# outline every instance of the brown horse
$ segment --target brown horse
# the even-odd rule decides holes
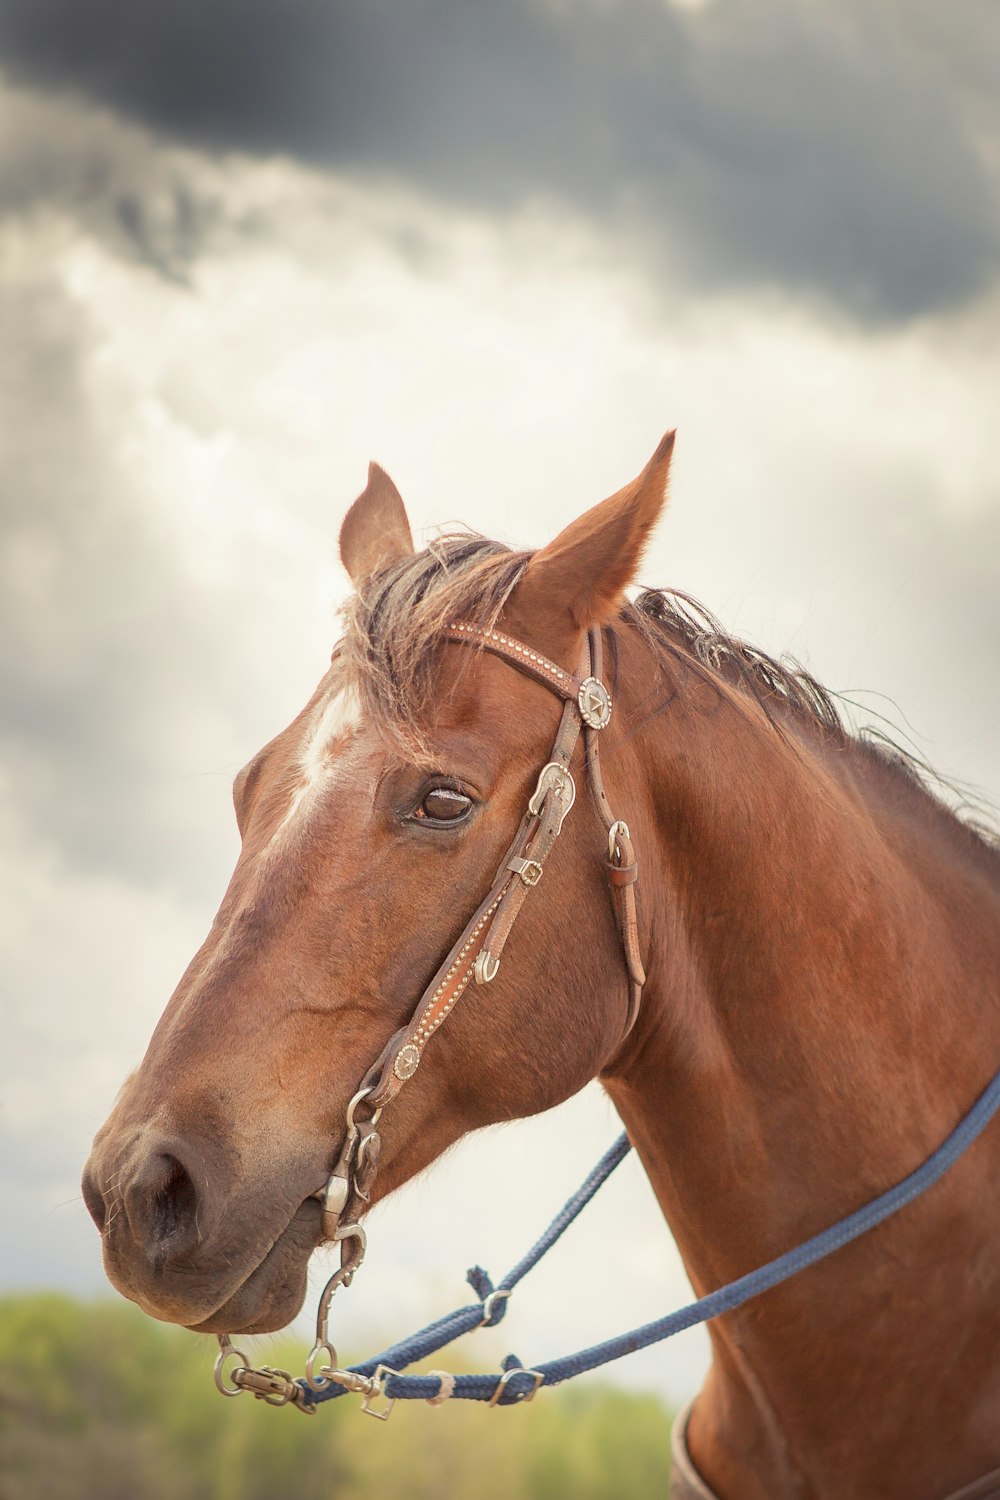
[[[818,684],[723,634],[676,594],[624,598],[664,499],[672,441],[668,436],[640,477],[531,556],[475,537],[447,538],[415,554],[400,496],[377,467],[341,529],[341,554],[357,589],[333,663],[305,710],[240,772],[234,790],[243,848],[222,906],[96,1142],[83,1183],[113,1284],[154,1316],[203,1331],[263,1331],[285,1325],[303,1303],[307,1260],[322,1234],[317,1192],[338,1154],[346,1105],[481,900],[522,813],[559,723],[559,703],[544,685],[446,636],[454,622],[501,631],[573,672],[589,628],[601,631],[615,711],[601,743],[608,795],[639,850],[638,943],[647,978],[634,1028],[620,937],[602,875],[605,831],[584,798],[573,812],[488,988],[471,985],[382,1122],[383,1159],[374,1197],[390,1193],[470,1129],[551,1108],[598,1075],[629,1129],[699,1294],[778,1255],[905,1176],[949,1133],[1000,1064],[1000,853],[936,799],[902,756],[851,734]],[[1000,1464],[1000,1130],[996,1123],[927,1196],[837,1255],[711,1325],[713,1364],[687,1424],[688,1451],[705,1484],[727,1500],[823,1497],[938,1499]]]

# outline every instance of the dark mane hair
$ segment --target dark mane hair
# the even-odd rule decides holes
[[[434,686],[443,629],[460,620],[486,628],[494,627],[532,556],[473,533],[444,534],[425,549],[372,576],[347,603],[344,611],[345,633],[338,653],[347,686],[356,694],[366,717],[407,756],[422,758],[426,751],[422,729]],[[946,816],[968,815],[958,825],[1000,857],[1000,840],[984,817],[981,802],[945,779],[882,731],[868,726],[854,731],[844,714],[843,701],[792,659],[774,657],[727,631],[701,603],[678,591],[645,589],[622,609],[621,622],[639,629],[651,644],[708,680],[720,680],[759,704],[776,730],[794,724],[830,743],[853,747],[868,761],[921,789]],[[942,799],[942,794],[960,805],[954,814]]]
[[[776,658],[728,632],[702,604],[680,591],[643,589],[623,614],[675,655],[713,674],[759,703],[775,729],[788,722],[802,726],[830,743],[851,747],[868,762],[919,789],[950,820],[1000,861],[1000,836],[991,819],[992,810],[977,791],[946,778],[916,754],[902,747],[884,730],[867,724],[854,731],[844,714],[844,701],[790,657]]]

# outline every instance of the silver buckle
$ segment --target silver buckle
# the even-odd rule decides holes
[[[474,968],[475,980],[478,985],[489,984],[495,978],[500,966],[500,960],[484,949],[477,958]]]
[[[609,859],[615,863],[623,857],[623,852],[620,846],[619,837],[630,840],[631,836],[628,826],[623,820],[616,820],[609,829],[608,839]]]
[[[566,767],[557,762],[551,762],[542,767],[534,792],[529,800],[528,811],[536,817],[541,813],[545,797],[550,790],[553,794],[556,802],[557,834],[561,831],[562,823],[574,804],[576,795],[575,783],[571,774]]]

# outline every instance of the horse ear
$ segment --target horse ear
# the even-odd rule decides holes
[[[516,614],[532,627],[536,639],[556,644],[579,632],[612,621],[621,606],[626,586],[634,579],[647,540],[665,504],[668,476],[675,435],[673,430],[665,435],[646,467],[634,481],[578,518],[531,559],[513,602]]]
[[[400,559],[412,555],[414,548],[409,525],[402,499],[388,474],[378,464],[370,463],[366,488],[348,510],[341,527],[339,545],[341,559],[353,582],[357,584],[364,578]]]

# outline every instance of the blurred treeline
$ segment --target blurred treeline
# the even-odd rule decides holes
[[[0,1500],[275,1500],[284,1495],[306,1500],[542,1500],[650,1500],[667,1496],[670,1416],[658,1398],[591,1384],[545,1392],[530,1407],[490,1411],[475,1403],[455,1403],[432,1410],[423,1403],[398,1404],[387,1424],[361,1415],[357,1399],[346,1397],[307,1419],[294,1410],[269,1408],[247,1396],[225,1402],[212,1386],[213,1341],[156,1323],[123,1302],[84,1303],[49,1294],[0,1298]],[[305,1352],[299,1340],[270,1344],[262,1360],[298,1372]],[[460,1368],[440,1355],[436,1363]]]

